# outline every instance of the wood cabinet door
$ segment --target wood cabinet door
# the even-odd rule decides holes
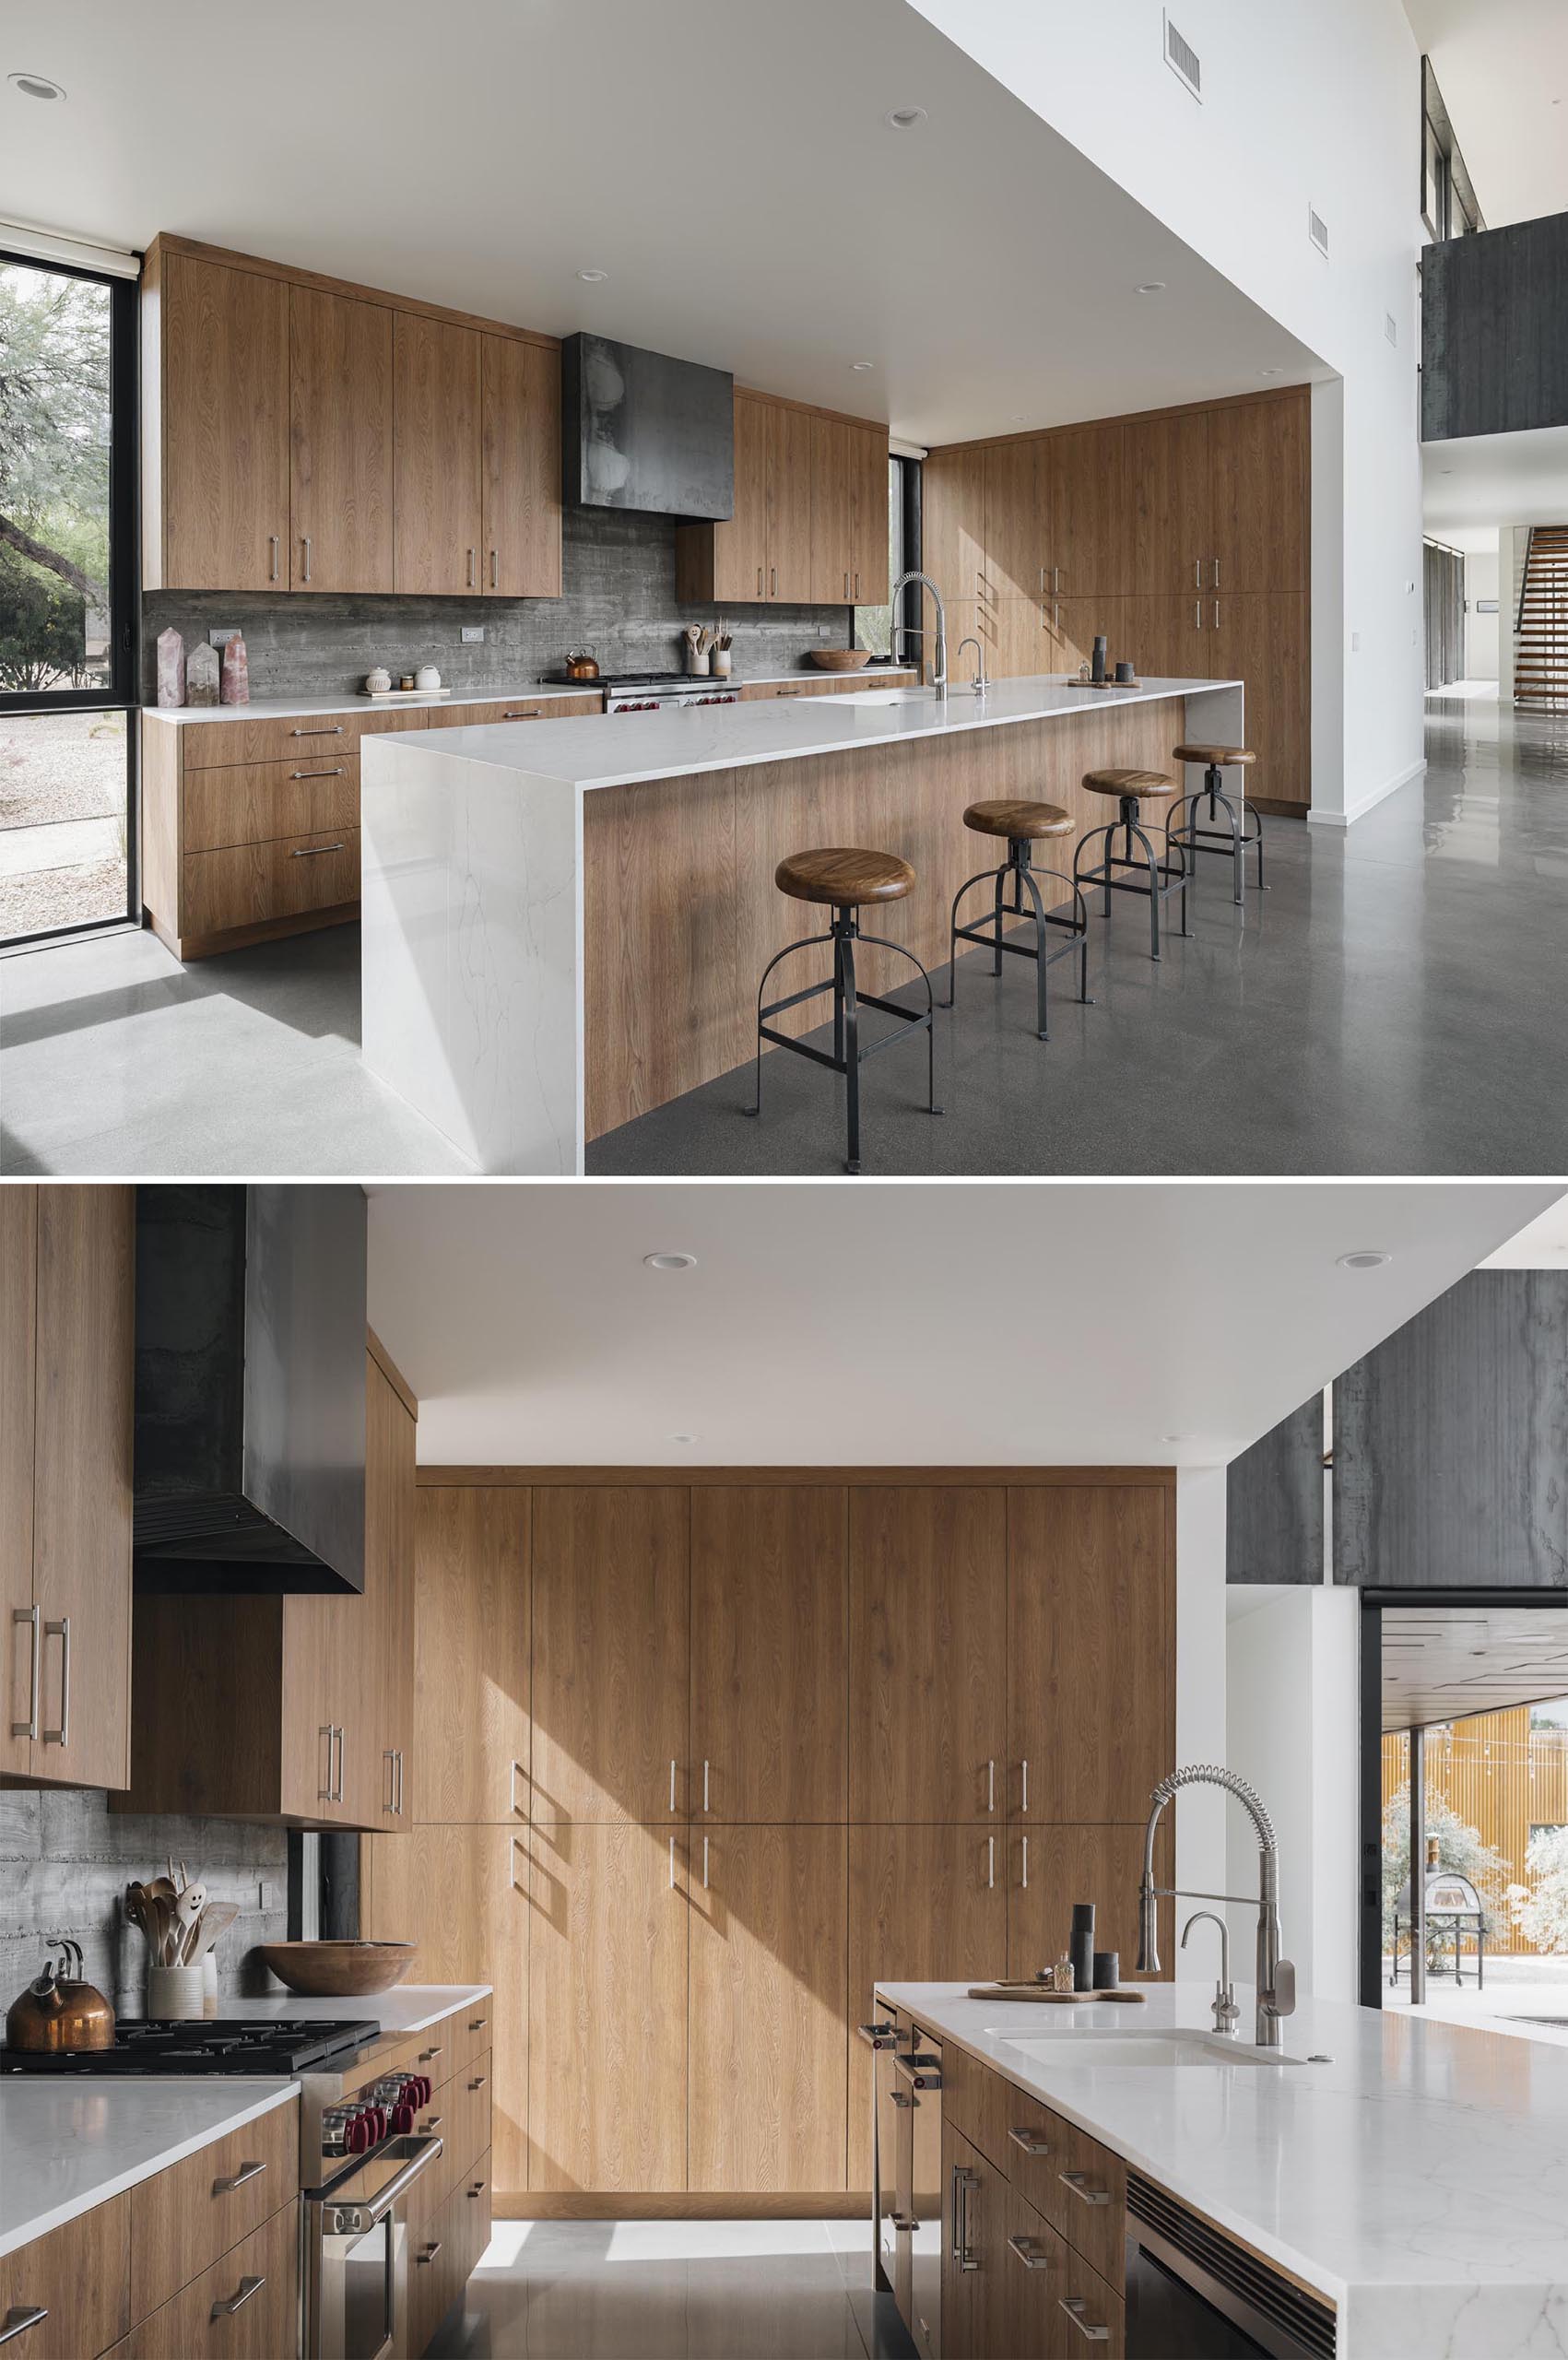
[[[487,335],[482,339],[483,590],[486,596],[560,597],[562,590],[562,537],[560,352],[517,339]]]
[[[130,1783],[130,1706],[135,1194],[130,1186],[45,1186],[38,1190],[33,1540],[33,1598],[40,1613],[39,1739],[31,1745],[31,1774],[54,1782],[121,1789]]]
[[[1139,678],[1207,678],[1209,668],[1212,599],[1190,592],[1133,597],[1106,604],[1119,617],[1120,637],[1110,652],[1133,661]],[[1178,722],[1173,714],[1171,743],[1179,742]]]
[[[349,1611],[365,1603],[341,1597],[301,1595],[282,1599],[282,1672],[277,1710],[281,1732],[278,1807],[285,1816],[324,1825],[350,1823],[362,1799],[370,1808],[370,1824],[381,1820],[368,1765],[372,1757],[380,1689],[368,1660],[368,1628],[353,1645]]]
[[[38,1703],[34,1642],[33,1530],[38,1188],[19,1183],[0,1189],[0,1658],[6,1672],[0,1693],[0,1773],[26,1777],[31,1770],[31,1743],[28,1732]]]
[[[768,405],[767,533],[768,599],[798,604],[810,602],[814,596],[812,565],[812,489],[813,431],[816,422],[810,413],[777,403]]]
[[[1129,423],[1125,431],[1126,468],[1132,538],[1132,574],[1126,586],[1146,596],[1201,593],[1208,584],[1210,570],[1203,561],[1209,549],[1210,466],[1208,412],[1199,411]]]
[[[999,1818],[1005,1807],[1007,1590],[1007,1501],[1000,1487],[867,1485],[850,1492],[851,1696],[850,1816],[853,1821],[956,1823]]]
[[[851,429],[850,494],[850,556],[852,597],[855,605],[885,605],[889,596],[891,488],[888,433],[883,427]]]
[[[380,1692],[378,1722],[371,1733],[368,1764],[371,1813],[358,1823],[403,1828],[417,1816],[417,1779],[413,1710],[417,1625],[415,1562],[416,1473],[416,1423],[404,1400],[373,1358],[367,1358],[366,1606],[371,1649]]]
[[[400,310],[395,315],[395,586],[399,593],[479,593],[483,522],[481,475],[481,337],[477,332]]]
[[[772,406],[760,398],[737,393],[734,407],[735,460],[735,504],[733,521],[713,525],[713,599],[721,602],[757,602],[767,597],[769,477]]]
[[[848,1694],[847,1493],[841,1485],[701,1485],[691,1493],[690,1694],[691,1815],[745,1823],[843,1823],[847,1815]]]
[[[1015,2321],[1009,2315],[1010,2280],[1005,2266],[1012,2260],[1007,2248],[1010,2191],[1005,2176],[952,2126],[943,2123],[942,2360],[1025,2360],[1010,2337]]]
[[[1053,593],[1048,546],[1051,536],[1051,444],[1043,439],[997,443],[984,450],[984,577],[990,596],[996,600],[1019,599],[1038,603]]]
[[[1304,592],[1310,587],[1310,395],[1304,387],[1262,401],[1216,407],[1210,414],[1210,564],[1205,568],[1204,588],[1221,593]]]
[[[851,1826],[849,1870],[850,2025],[849,2188],[858,2190],[870,2187],[871,2155],[872,2051],[853,2035],[853,2026],[871,2018],[874,1991],[878,1981],[991,1980],[1005,1973],[1008,1947],[1005,1829],[999,1821],[995,1835],[978,1827],[906,1826]]]
[[[682,1839],[666,1826],[577,1824],[530,1832],[529,2110],[530,2191],[678,2192],[687,2187],[688,1892]]]
[[[171,253],[161,261],[162,411],[161,431],[162,587],[251,591],[287,587],[289,516],[289,287],[282,279]]]
[[[1106,424],[1054,436],[1052,559],[1059,595],[1069,600],[1126,595],[1136,590],[1131,511],[1126,467],[1126,429]]]
[[[1247,773],[1247,793],[1262,798],[1306,807],[1311,803],[1310,600],[1306,593],[1223,596],[1208,600],[1209,677],[1241,679],[1244,684],[1245,738],[1258,759]]]
[[[670,1822],[689,1810],[684,1774],[688,1725],[690,1545],[689,1489],[684,1486],[541,1486],[535,1493],[533,1537],[533,1752],[530,1814],[536,1822],[566,1827],[577,1821]]]
[[[811,531],[811,599],[816,603],[844,606],[853,603],[854,542],[851,515],[852,459],[855,430],[838,420],[817,417],[810,419]]]
[[[308,592],[390,593],[394,586],[393,472],[394,431],[393,379],[394,313],[391,308],[297,285],[289,289],[290,589]]]
[[[402,1836],[371,1836],[361,1842],[360,1923],[367,1939],[419,1941],[419,1974],[434,1984],[491,1983],[492,2001],[475,2010],[490,2020],[474,2038],[490,2048],[491,2133],[495,2191],[499,2201],[520,2195],[528,2188],[526,2145],[530,1943],[536,1911],[529,1895],[529,1867],[523,1834],[504,1827],[423,1826]]]
[[[981,2160],[961,2131],[945,2119],[942,2127],[941,2360],[989,2360],[985,2349],[975,2339],[973,2272],[967,2269],[961,2236],[964,2178],[975,2173]]]
[[[527,1488],[427,1485],[418,1489],[416,1509],[417,1646],[415,1651],[412,1817],[420,1822],[511,1823],[526,1818],[530,1771],[530,1622],[531,1493]]]
[[[689,2185],[692,2191],[783,2193],[842,2190],[846,2187],[847,1832],[842,1827],[701,1825],[690,1835]]]
[[[0,2257],[0,2330],[12,2314],[41,2310],[48,2315],[30,2329],[13,2329],[19,2360],[82,2360],[82,2355],[106,2352],[130,2327],[131,2196],[128,2190],[92,2207],[53,2231]]]
[[[1008,1494],[1008,1815],[1016,1821],[1145,1823],[1154,1785],[1174,1766],[1175,1629],[1174,1563],[1166,1490],[1159,1485],[1060,1484],[1018,1487]]]
[[[1007,1838],[1007,1974],[1013,1977],[1031,1976],[1068,1951],[1073,1904],[1091,1901],[1096,1907],[1094,1948],[1119,1952],[1121,1982],[1135,1982],[1138,1942],[1138,1901],[1145,1843],[1143,1826],[1095,1824],[1013,1826]],[[1157,1905],[1161,1980],[1172,1978],[1174,1932],[1173,1903],[1162,1900]],[[1173,1877],[1173,1829],[1169,1811],[1162,1817],[1156,1847],[1156,1882],[1168,1887]]]
[[[1058,2298],[1065,2290],[1070,2251],[1065,2239],[1010,2186],[1006,2193],[1003,2250],[999,2258],[1005,2283],[1005,2338],[996,2347],[1020,2360],[1056,2360],[1069,2341],[1083,2341],[1057,2310]],[[1103,2348],[1091,2341],[1084,2348],[1098,2353]],[[1025,2267],[1025,2257],[1037,2266]],[[1016,2236],[1020,2251],[1011,2245]]]
[[[982,636],[989,650],[995,640],[995,625],[982,601],[981,588],[985,564],[985,453],[956,449],[933,452],[922,466],[922,565],[944,600],[950,660],[964,636]],[[922,593],[924,637],[904,646],[918,657],[923,679],[931,679],[936,611]]]

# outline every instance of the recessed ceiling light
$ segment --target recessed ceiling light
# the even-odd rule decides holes
[[[643,1257],[646,1267],[661,1272],[686,1270],[696,1266],[697,1257],[690,1252],[666,1250],[649,1253]]]
[[[1267,367],[1259,370],[1258,373],[1261,378],[1274,378],[1282,372],[1279,367]]]
[[[869,360],[858,360],[850,365],[855,372],[867,372],[874,369],[875,364]]]
[[[676,1445],[692,1445],[701,1438],[695,1434],[686,1433],[677,1433],[668,1436],[669,1443]]]
[[[1026,418],[1026,413],[1010,413],[1012,422],[1024,422]]]
[[[927,111],[922,106],[907,106],[889,111],[883,119],[889,126],[900,131],[906,131],[927,120]]]
[[[1337,1257],[1337,1266],[1350,1270],[1365,1270],[1386,1265],[1393,1258],[1387,1251],[1367,1248],[1351,1250]]]
[[[1164,1442],[1174,1445],[1182,1444],[1197,1440],[1197,1435],[1189,1433],[1169,1433],[1161,1436]]]
[[[1135,290],[1143,297],[1166,290],[1166,282],[1146,282],[1138,285]]]
[[[595,284],[605,282],[608,277],[607,271],[595,267],[580,269],[577,275],[583,283]]]
[[[48,101],[62,100],[67,96],[64,88],[47,77],[26,72],[14,72],[7,76],[8,82],[20,92],[33,99]]]

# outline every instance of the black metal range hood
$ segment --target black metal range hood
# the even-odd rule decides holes
[[[366,1198],[357,1186],[246,1186],[199,1185],[144,1186],[137,1191],[134,1524],[134,1578],[141,1590],[221,1593],[363,1592],[365,1552]]]
[[[571,506],[628,510],[689,519],[727,520],[734,516],[734,380],[730,373],[582,332],[565,338],[562,348],[562,444],[564,497]]]

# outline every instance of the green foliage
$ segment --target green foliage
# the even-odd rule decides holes
[[[1543,1830],[1529,1839],[1525,1861],[1534,1887],[1511,1886],[1507,1895],[1513,1922],[1541,1953],[1568,1953],[1568,1829]]]
[[[68,680],[77,687],[86,678],[85,603],[81,596],[60,579],[30,565],[0,545],[0,689],[12,692],[33,691]]]
[[[1483,1904],[1488,1938],[1498,1935],[1503,1923],[1499,1900],[1509,1864],[1502,1854],[1485,1845],[1477,1830],[1460,1818],[1441,1797],[1429,1791],[1426,1800],[1426,1833],[1437,1838],[1439,1864],[1469,1879]],[[1385,1949],[1392,1943],[1395,1902],[1409,1877],[1409,1795],[1408,1784],[1392,1795],[1384,1810],[1382,1831],[1382,1878],[1383,1937]]]
[[[111,424],[110,375],[110,295],[104,286],[28,266],[0,265],[0,514],[49,549],[72,560],[96,585],[107,582]]]

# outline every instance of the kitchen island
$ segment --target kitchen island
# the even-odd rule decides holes
[[[1089,2001],[1067,2008],[969,1998],[967,1985],[880,1983],[877,2005],[940,2042],[943,2156],[955,2138],[961,2164],[974,2142],[983,2207],[987,2160],[1007,2185],[1008,2222],[1029,2256],[1051,2243],[1055,2211],[1069,2279],[1092,2243],[1087,2319],[1098,2299],[1119,2353],[1123,2201],[1129,2244],[1150,2221],[1180,2239],[1185,2207],[1229,2242],[1225,2249],[1195,2236],[1179,2249],[1258,2257],[1304,2297],[1288,2349],[1333,2351],[1336,2360],[1498,2360],[1568,2350],[1568,2058],[1557,2047],[1467,2027],[1303,1998],[1276,2053],[1212,2033],[1207,1985],[1147,1985],[1138,2008]],[[1127,2360],[1156,2348],[1135,2335],[1137,2298],[1127,2272]],[[976,2208],[965,2227],[984,2269],[984,2217]],[[1253,2024],[1252,1991],[1238,1986],[1243,2036]],[[1161,2052],[1159,2063],[1136,2061],[1139,2042]],[[999,2260],[1022,2282],[1004,2238]],[[1332,2307],[1326,2343],[1315,2314]],[[1004,2104],[986,2106],[995,2075]]]
[[[933,967],[947,960],[949,911],[958,886],[997,856],[962,826],[964,806],[981,797],[1028,796],[1061,803],[1081,833],[1113,817],[1114,807],[1080,790],[1082,773],[1102,766],[1173,770],[1172,749],[1186,736],[1244,743],[1243,683],[1176,678],[1093,690],[1046,676],[994,683],[985,694],[907,690],[375,737],[361,752],[362,1052],[366,1065],[486,1173],[580,1174],[588,1140],[743,1064],[753,1053],[757,983],[773,952],[821,925],[777,893],[772,872],[783,856],[814,845],[861,844],[902,855],[918,873],[914,893],[878,913],[878,927]],[[862,987],[877,993],[908,978],[887,953],[865,958]],[[821,1021],[823,1003],[797,1013],[802,1032]]]

